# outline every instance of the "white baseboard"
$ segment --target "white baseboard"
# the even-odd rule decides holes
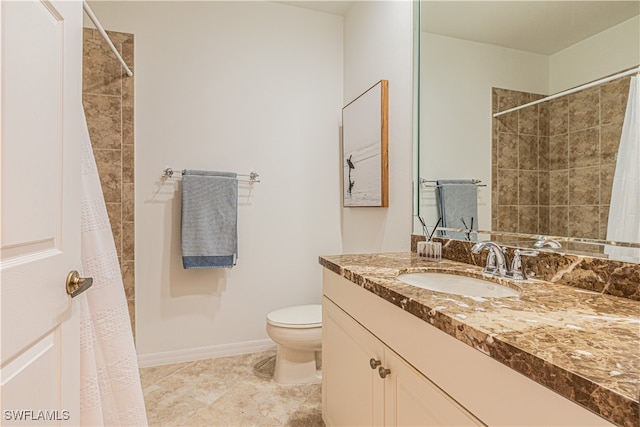
[[[162,365],[187,362],[212,358],[237,355],[274,349],[278,346],[270,339],[259,340],[211,346],[168,351],[164,352],[143,354],[138,355],[138,363],[140,368],[144,368]]]

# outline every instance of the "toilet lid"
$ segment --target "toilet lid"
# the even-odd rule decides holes
[[[305,305],[289,307],[271,312],[267,316],[267,320],[270,324],[278,326],[305,328],[317,327],[321,327],[322,323],[322,308],[321,304],[315,304],[311,305]]]

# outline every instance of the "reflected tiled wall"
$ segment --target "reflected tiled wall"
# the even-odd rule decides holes
[[[493,178],[492,227],[496,230],[602,239],[606,238],[608,214],[616,160],[629,89],[630,77],[625,77],[596,87],[498,117],[493,122],[494,130],[492,174]],[[493,89],[494,113],[535,99],[538,95],[500,89]]]
[[[540,104],[500,116],[493,120],[492,161],[492,230],[538,234],[546,234],[549,226],[548,221],[547,195],[544,189],[548,188],[547,157],[548,147],[548,122],[546,114],[548,109]],[[502,89],[493,89],[493,112],[503,111],[541,98],[543,96]]]
[[[83,44],[83,102],[91,139],[120,264],[131,320],[132,327],[135,337],[134,248],[134,120],[133,77],[128,77],[100,34],[95,30],[85,28]],[[108,32],[109,36],[129,67],[133,70],[134,60],[134,39],[132,34]]]

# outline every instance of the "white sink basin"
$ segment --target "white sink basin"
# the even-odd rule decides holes
[[[414,286],[439,292],[474,297],[490,297],[497,298],[513,296],[518,296],[521,292],[515,289],[492,282],[464,276],[440,273],[411,273],[399,275],[396,279]]]

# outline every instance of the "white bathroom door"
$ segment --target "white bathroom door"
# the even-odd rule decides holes
[[[65,282],[70,270],[80,270],[80,155],[82,35],[82,2],[34,1],[0,1],[1,85],[0,89],[1,169],[0,175],[1,219],[0,287],[1,345],[0,389],[2,425],[79,425],[79,392],[80,388],[79,345],[79,302],[67,294]]]

